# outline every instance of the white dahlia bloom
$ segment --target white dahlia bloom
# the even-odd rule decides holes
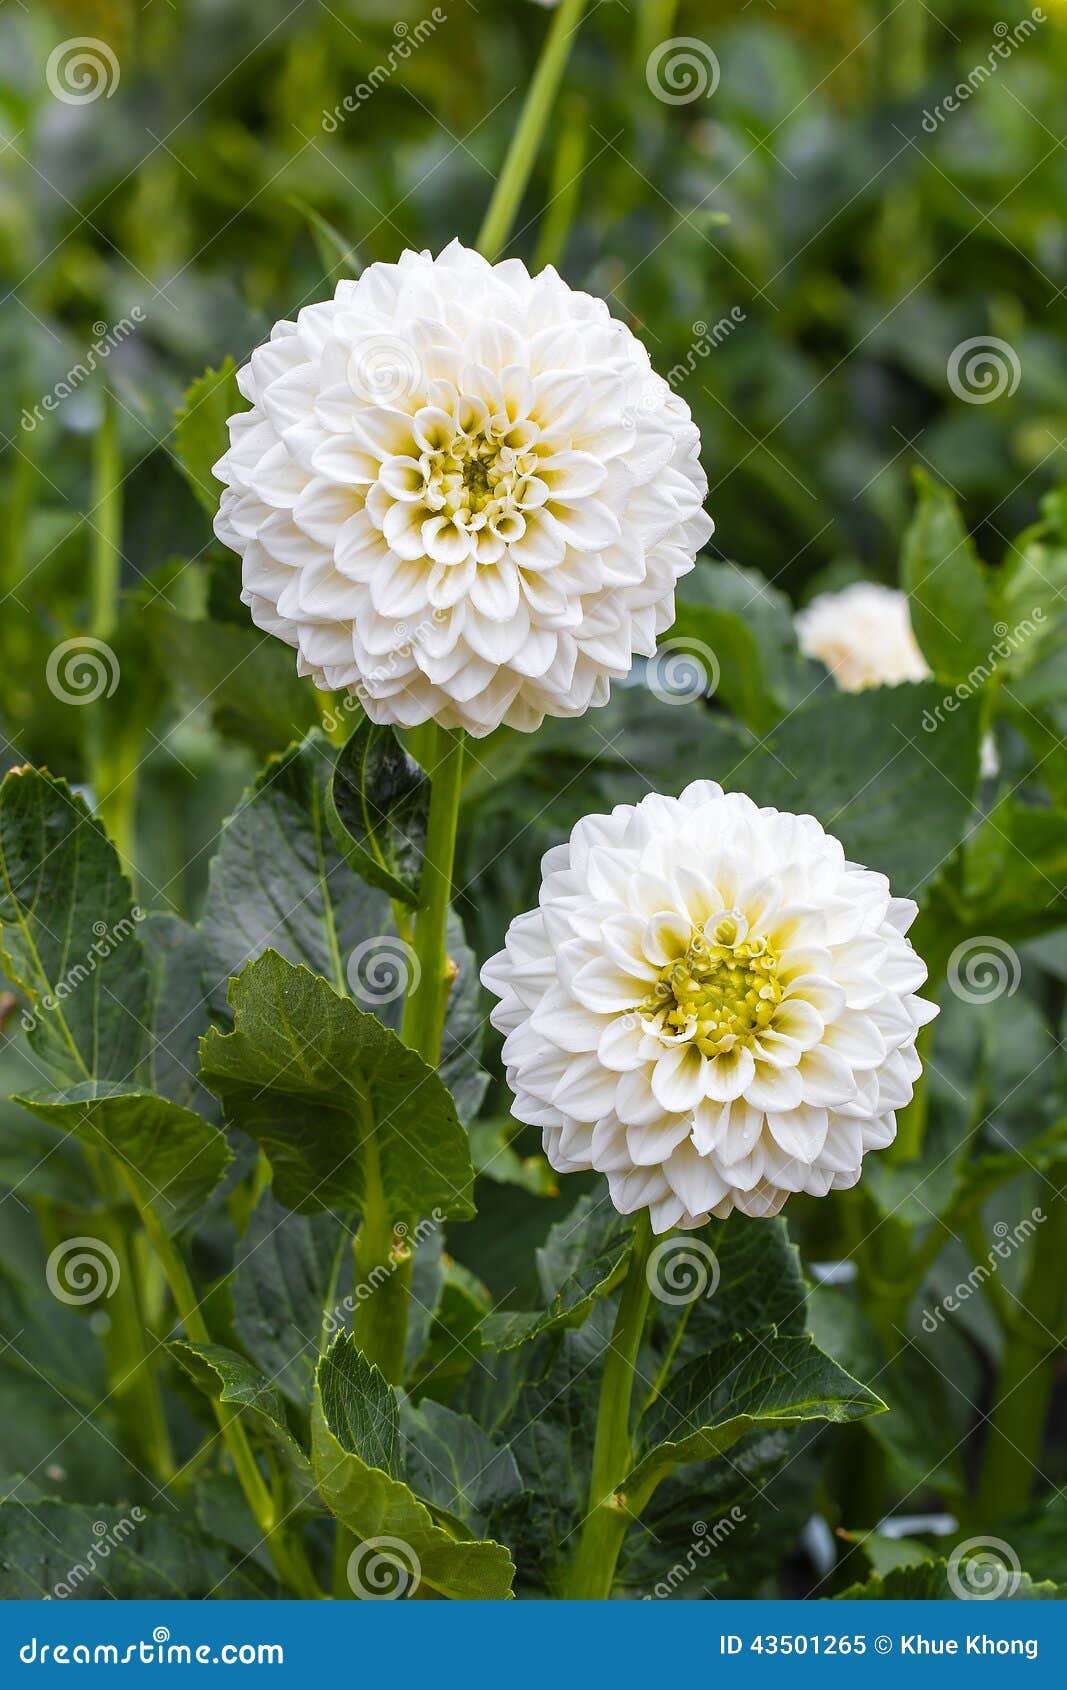
[[[601,301],[570,289],[551,267],[533,278],[517,259],[494,265],[454,242],[438,257],[412,251],[339,284],[334,298],[277,325],[237,378],[253,408],[230,419],[230,448],[214,469],[225,483],[215,533],[243,558],[243,596],[257,625],[298,648],[298,668],[323,689],[356,688],[372,720],[410,726],[432,719],[483,736],[501,723],[531,731],[547,716],[572,716],[607,701],[610,678],[623,677],[674,619],[674,588],[711,532],[697,431],[686,406],[653,371],[645,348]]]
[[[700,780],[675,799],[656,795],[579,821],[568,842],[546,853],[539,907],[511,923],[504,949],[483,968],[482,981],[498,998],[492,1023],[506,1035],[504,1054],[516,1119],[542,1127],[547,1158],[561,1172],[594,1168],[606,1175],[615,1206],[624,1214],[648,1207],[655,1230],[696,1227],[713,1214],[775,1215],[794,1191],[820,1195],[856,1184],[865,1152],[886,1147],[895,1137],[895,1111],[908,1102],[921,1067],[914,1040],[937,1007],[914,995],[928,971],[904,935],[917,912],[914,902],[892,897],[886,877],[846,861],[842,845],[813,818],[759,808],[748,797]]]
[[[906,594],[879,584],[861,581],[836,592],[821,593],[796,615],[795,622],[800,647],[804,654],[825,664],[842,690],[850,691],[929,678],[931,672],[915,639]]]

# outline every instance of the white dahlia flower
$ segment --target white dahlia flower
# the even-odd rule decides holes
[[[481,980],[499,999],[491,1020],[506,1036],[504,1055],[516,1119],[542,1127],[547,1158],[561,1172],[593,1168],[606,1175],[614,1205],[624,1214],[648,1207],[655,1231],[699,1226],[712,1214],[775,1215],[794,1191],[820,1195],[856,1184],[865,1152],[891,1144],[896,1110],[908,1102],[921,1067],[914,1040],[937,1007],[914,995],[928,971],[904,935],[917,911],[914,902],[892,897],[886,877],[846,861],[842,845],[813,818],[759,808],[748,797],[700,780],[675,799],[656,795],[584,820],[544,858],[540,907],[511,923],[503,951],[486,963]]]
[[[801,649],[806,655],[823,663],[832,673],[840,689],[857,692],[868,687],[927,679],[931,673],[914,636],[907,596],[898,590],[862,580],[836,592],[821,593],[796,615],[795,624]]]
[[[635,654],[648,656],[674,617],[674,589],[714,527],[701,507],[708,486],[699,462],[699,437],[686,406],[652,370],[646,349],[601,301],[570,289],[551,267],[533,278],[517,259],[494,265],[454,242],[438,257],[412,251],[339,284],[334,298],[277,325],[237,378],[253,408],[230,419],[230,448],[214,469],[225,483],[215,533],[243,557],[243,596],[257,625],[298,648],[298,668],[323,689],[355,688],[372,720],[410,726],[432,719],[483,736],[501,723],[531,731],[547,716],[572,716],[607,701],[610,678],[626,676]]]

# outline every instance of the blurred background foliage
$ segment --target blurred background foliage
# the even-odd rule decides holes
[[[816,784],[846,718],[791,642],[790,611],[817,591],[861,576],[896,583],[920,466],[950,489],[994,574],[1023,556],[1016,539],[1067,476],[1067,151],[1063,139],[1067,4],[1045,0],[1045,21],[943,122],[930,114],[1001,38],[1002,0],[727,0],[681,5],[600,0],[581,30],[556,118],[508,250],[601,296],[640,334],[699,422],[717,534],[685,594],[696,607],[733,606],[753,624],[776,696],[735,694],[650,716],[644,689],[620,690],[608,711],[521,742],[497,735],[475,757],[465,805],[478,826],[461,864],[469,938],[482,956],[535,892],[538,855],[584,812],[756,756],[767,725],[818,687],[819,734],[805,716],[791,744]],[[197,917],[219,828],[262,761],[315,721],[316,704],[285,649],[255,634],[239,601],[239,564],[212,541],[210,465],[224,443],[231,374],[272,326],[368,263],[475,237],[547,23],[526,0],[448,0],[438,9],[355,0],[38,0],[0,10],[0,341],[6,400],[0,470],[0,749],[8,763],[41,762],[94,792],[148,902]],[[928,1426],[949,1426],[959,1446],[989,1404],[1007,1340],[977,1300],[960,1330],[942,1331],[936,1370],[912,1339],[892,1372],[884,1358],[923,1274],[948,1286],[968,1262],[960,1241],[1000,1181],[988,1165],[998,1151],[1045,1136],[1027,1167],[1063,1165],[1061,1047],[1066,966],[1061,875],[1012,913],[997,896],[1027,853],[1006,814],[968,862],[952,851],[978,814],[975,731],[926,749],[965,786],[960,811],[867,817],[871,862],[931,887],[919,933],[992,931],[1024,947],[1026,989],[979,1010],[952,1003],[940,1026],[925,1154],[940,1180],[901,1221],[899,1171],[888,1165],[853,1202],[789,1206],[806,1263],[856,1251],[864,1227],[880,1235],[865,1264],[865,1307],[841,1284],[822,1285],[812,1301],[819,1340],[889,1400],[895,1412],[839,1437],[828,1482],[799,1466],[802,1522],[817,1481],[831,1522],[873,1527],[895,1497],[930,1501]],[[560,1201],[534,1142],[505,1159],[507,1099],[499,1085],[476,1142],[502,1180],[481,1217],[449,1242],[498,1295],[536,1296],[529,1248],[587,1182],[572,1180]],[[1065,798],[1063,642],[1048,646],[1061,678],[1033,687],[999,742],[1002,787],[1039,807]],[[722,72],[712,97],[674,106],[651,97],[644,67],[664,21],[712,43]],[[107,43],[120,71],[111,94],[79,106],[52,97],[44,68],[56,44],[78,34]],[[989,405],[961,401],[946,376],[953,349],[984,334],[1009,342],[1022,368],[1018,386]],[[110,644],[123,684],[82,709],[45,679],[57,645],[88,633]],[[878,1304],[895,1248],[940,1218],[948,1251],[917,1247],[914,1284]],[[1059,499],[1046,503],[1053,621],[1067,601],[1067,521]],[[21,1113],[6,1104],[2,1176],[13,1186],[41,1152]],[[935,1501],[957,1506],[973,1481],[975,1457],[956,1447],[934,1479]],[[766,753],[742,785],[786,802]],[[100,595],[101,559],[118,550],[122,597]],[[14,1040],[2,1052],[5,1094],[26,1080]],[[1040,1569],[1067,1578],[1064,1522]],[[89,347],[116,330],[119,344],[85,374]],[[872,1539],[867,1562],[886,1571],[896,1551]],[[176,413],[204,370],[217,371],[196,391],[185,430]],[[905,854],[927,827],[930,863]],[[31,1249],[19,1219],[10,1250]],[[1038,1186],[1003,1211],[1031,1209]],[[342,103],[374,76],[372,97]]]

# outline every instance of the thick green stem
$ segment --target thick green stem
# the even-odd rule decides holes
[[[537,153],[587,0],[562,0],[551,25],[515,131],[477,241],[478,249],[492,261],[497,258],[507,242],[535,161]]]
[[[94,636],[105,641],[110,637],[116,625],[121,565],[122,494],[121,487],[121,454],[116,406],[109,391],[105,390],[103,418],[94,439],[92,482],[91,606],[90,627]]]
[[[353,1333],[366,1357],[378,1366],[391,1384],[403,1385],[412,1264],[412,1254],[404,1231],[397,1231],[396,1219],[389,1212],[384,1193],[377,1142],[369,1110],[364,1110],[363,1144],[365,1192],[361,1222],[354,1246],[354,1298]]]
[[[1062,1267],[1067,1225],[1067,1163],[1059,1163],[1048,1175],[1053,1194],[1035,1237],[1032,1257],[1021,1295],[1018,1316],[1008,1333],[978,1490],[975,1517],[986,1528],[1006,1514],[1024,1511],[1038,1475],[1051,1396],[1063,1350],[1061,1323],[1065,1299]]]
[[[135,1459],[167,1484],[175,1475],[175,1465],[161,1392],[151,1364],[151,1353],[158,1345],[147,1334],[139,1292],[139,1281],[118,1207],[123,1193],[106,1159],[91,1152],[88,1157],[102,1200],[107,1206],[95,1222],[116,1263],[115,1286],[106,1308],[109,1325],[104,1339],[108,1370],[109,1394]]]
[[[260,1471],[237,1409],[216,1399],[213,1404],[220,1431],[246,1499],[269,1550],[280,1579],[301,1598],[318,1599],[322,1595],[299,1540],[288,1538],[275,1500]],[[150,1205],[144,1201],[133,1178],[120,1166],[122,1176],[137,1208],[149,1240],[162,1267],[189,1340],[201,1345],[212,1341],[185,1263]]]
[[[413,931],[412,983],[405,1004],[401,1036],[416,1051],[435,1069],[439,1059],[444,1010],[451,979],[446,940],[452,885],[464,749],[463,734],[436,726],[426,765],[431,778],[431,800],[421,878],[421,901]]]
[[[678,0],[639,0],[637,11],[637,28],[634,47],[635,59],[640,66],[645,66],[653,49],[673,35]]]
[[[110,392],[105,390],[103,416],[93,444],[90,573],[91,592],[90,634],[106,644],[113,636],[118,622],[123,508],[121,450],[116,406]],[[91,777],[100,816],[128,873],[133,869],[134,825],[141,737],[140,723],[135,716],[119,728],[115,722],[93,717],[89,728]]]
[[[558,266],[562,260],[579,201],[580,181],[588,150],[589,110],[587,100],[582,95],[574,95],[561,102],[559,136],[553,161],[548,203],[542,219],[533,265],[535,272],[549,265]]]
[[[646,1271],[653,1238],[647,1212],[642,1212],[635,1234],[626,1277],[601,1382],[587,1515],[583,1524],[566,1594],[569,1599],[607,1599],[610,1595],[617,1559],[633,1515],[626,1499],[618,1490],[631,1465],[630,1417],[635,1375],[634,1371],[651,1294]]]

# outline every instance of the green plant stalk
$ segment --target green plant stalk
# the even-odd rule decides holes
[[[277,1504],[259,1469],[238,1411],[216,1399],[213,1406],[220,1431],[241,1487],[282,1582],[302,1598],[318,1599],[323,1595],[307,1561],[302,1544],[287,1535]],[[189,1340],[200,1345],[212,1340],[185,1263],[151,1207],[143,1199],[131,1175],[119,1164],[119,1172],[137,1209],[148,1238],[163,1270]]]
[[[121,487],[121,454],[116,407],[111,392],[105,388],[102,420],[94,438],[92,473],[92,517],[90,630],[96,638],[108,640],[116,625],[121,565],[122,496]]]
[[[433,1068],[438,1064],[444,1012],[451,977],[446,944],[448,914],[450,907],[465,743],[462,733],[435,726],[432,748],[424,765],[431,777],[431,798],[420,886],[421,900],[413,928],[413,980],[405,1003],[402,1027],[403,1040]]]
[[[601,1381],[588,1505],[565,1596],[569,1599],[606,1600],[610,1595],[618,1556],[633,1515],[625,1497],[617,1490],[631,1466],[630,1418],[636,1365],[651,1293],[646,1272],[653,1236],[647,1211],[642,1211],[635,1233],[622,1294]]]
[[[120,1220],[108,1214],[100,1218],[100,1230],[119,1264],[116,1288],[106,1308],[110,1323],[105,1339],[110,1393],[131,1446],[149,1470],[167,1484],[173,1479],[176,1469],[162,1397],[146,1343],[146,1335],[132,1255]]]
[[[403,1385],[413,1253],[395,1229],[396,1217],[390,1215],[383,1186],[377,1140],[368,1105],[363,1107],[363,1153],[365,1192],[361,1219],[353,1250],[356,1297],[352,1329],[366,1358],[378,1366],[390,1384]]]
[[[535,273],[549,265],[558,266],[562,259],[579,202],[581,177],[588,151],[589,108],[584,96],[573,95],[561,103],[559,137],[554,157],[549,187],[549,199],[542,219],[533,264]]]
[[[635,36],[634,52],[635,62],[641,67],[645,66],[650,55],[654,48],[672,36],[677,8],[678,0],[639,0],[637,29]]]
[[[501,171],[477,240],[478,249],[492,262],[497,259],[507,242],[535,161],[540,144],[587,0],[562,0],[550,27]]]
[[[1032,1257],[1020,1299],[1019,1317],[1009,1328],[977,1494],[974,1517],[984,1527],[1026,1507],[1038,1473],[1051,1396],[1063,1349],[1061,1329],[1065,1299],[1063,1273],[1064,1250],[1067,1245],[1067,1201],[1061,1189],[1067,1181],[1067,1163],[1058,1163],[1047,1175],[1054,1194],[1049,1201],[1047,1216],[1036,1234]]]
[[[121,571],[121,542],[123,514],[121,449],[116,405],[110,392],[105,389],[103,417],[93,443],[91,512],[92,538],[90,553],[90,635],[105,643],[113,637],[117,625]],[[140,724],[132,719],[122,733],[108,732],[98,715],[89,723],[90,771],[99,814],[128,873],[132,868],[140,740]]]

